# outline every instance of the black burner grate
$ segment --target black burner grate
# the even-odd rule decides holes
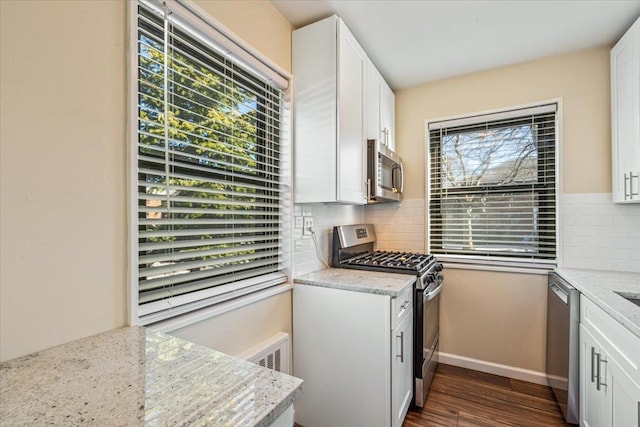
[[[398,252],[376,251],[376,252],[360,255],[350,259],[345,263],[354,266],[368,266],[373,267],[394,269],[417,272],[422,271],[429,265],[434,258],[432,255],[418,254],[406,252]]]

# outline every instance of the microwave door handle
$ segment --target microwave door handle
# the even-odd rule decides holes
[[[397,187],[396,186],[395,180],[396,182],[396,168],[393,164],[392,166],[391,173],[391,188],[394,193]]]
[[[403,164],[404,163],[400,162],[401,183],[400,184],[400,193],[403,194],[404,190],[404,169]]]
[[[378,170],[377,165],[378,159],[377,140],[369,139],[367,142],[367,164],[368,162],[367,171],[367,180],[368,188],[367,199],[371,200],[377,196],[377,190],[376,186],[379,181],[378,176]]]

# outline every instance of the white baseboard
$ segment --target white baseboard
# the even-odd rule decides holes
[[[546,373],[485,361],[470,358],[452,354],[439,352],[439,362],[455,366],[506,377],[543,385],[548,385]]]

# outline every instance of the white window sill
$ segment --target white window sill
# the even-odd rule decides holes
[[[231,300],[198,310],[151,324],[146,326],[159,332],[168,333],[223,314],[269,298],[276,295],[289,291],[293,288],[292,284],[286,283],[274,286],[242,296]]]
[[[553,260],[537,260],[500,257],[489,257],[471,256],[449,255],[443,254],[439,255],[435,254],[436,258],[443,264],[445,268],[454,269],[488,271],[525,274],[546,275],[557,266],[557,261]]]
[[[518,266],[507,266],[493,265],[489,263],[485,264],[469,264],[458,262],[448,262],[444,259],[442,262],[445,269],[489,271],[494,272],[501,272],[525,274],[543,275],[545,276],[556,267],[553,266],[547,268]]]

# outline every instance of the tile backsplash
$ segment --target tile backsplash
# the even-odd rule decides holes
[[[560,232],[561,246],[559,256],[561,267],[640,272],[640,204],[627,205],[613,204],[610,192],[587,194],[563,194],[560,198],[561,227]],[[333,225],[371,223],[375,225],[379,250],[426,252],[425,199],[407,199],[400,203],[386,203],[363,206],[308,204],[294,204],[294,216],[312,217],[320,249],[326,262],[330,261]],[[302,228],[294,228],[293,236],[294,252],[294,277],[324,268],[317,255],[313,240],[310,236],[302,236]]]
[[[364,206],[312,204],[294,204],[293,250],[293,277],[295,277],[325,268],[324,263],[319,259],[312,236],[304,236],[302,227],[296,227],[295,221],[296,217],[313,218],[313,226],[320,251],[325,263],[330,264],[333,230],[334,225],[358,224],[364,222]]]
[[[563,252],[561,258],[561,266],[567,268],[579,268],[603,270],[614,270],[640,272],[640,204],[612,204],[612,193],[595,193],[593,194],[565,194],[561,196],[562,234],[562,240]]]
[[[399,203],[384,203],[365,206],[365,222],[374,224],[377,238],[377,250],[406,251],[424,253],[426,249],[425,244],[425,199],[407,199]]]

